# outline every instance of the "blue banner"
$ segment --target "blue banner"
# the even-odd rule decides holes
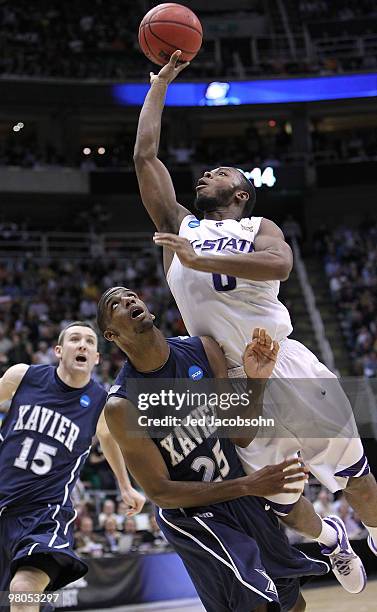
[[[191,83],[174,83],[169,86],[166,102],[166,106],[220,106],[250,104],[268,104],[302,102],[354,98],[367,98],[377,96],[377,73],[355,75],[275,79],[248,81],[222,81]],[[149,88],[149,84],[139,83],[128,83],[113,85],[113,96],[116,102],[123,105],[141,106]]]

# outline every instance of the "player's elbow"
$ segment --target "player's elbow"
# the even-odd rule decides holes
[[[148,146],[146,147],[142,147],[138,145],[135,145],[133,157],[134,165],[136,169],[141,168],[145,165],[146,162],[157,157],[157,155],[155,147]]]
[[[153,503],[159,507],[163,509],[173,509],[178,507],[177,500],[172,497],[167,490],[167,481],[163,480],[148,485],[146,489],[144,486],[144,491],[148,499]]]
[[[282,281],[286,281],[289,277],[290,273],[292,269],[292,263],[285,258],[279,258],[279,259],[276,263],[276,270],[277,280]]]

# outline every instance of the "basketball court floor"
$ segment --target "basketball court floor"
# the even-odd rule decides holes
[[[347,593],[339,586],[329,586],[317,588],[305,588],[303,591],[307,604],[306,612],[356,612],[371,612],[377,610],[377,580],[370,580],[364,592],[358,595],[352,595]],[[146,604],[134,606],[129,606],[113,608],[111,612],[147,612],[151,611],[166,612],[206,612],[202,605],[194,600],[182,600],[174,602],[161,602],[154,604]],[[89,612],[107,612],[98,610],[87,611]]]

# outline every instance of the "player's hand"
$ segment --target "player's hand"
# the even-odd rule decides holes
[[[302,493],[302,484],[308,481],[308,468],[300,464],[300,460],[296,458],[286,460],[279,464],[267,466],[245,477],[245,482],[249,495],[264,497],[274,495],[280,493]]]
[[[190,63],[190,62],[179,63],[182,52],[180,50],[176,50],[171,56],[169,62],[164,66],[161,69],[157,75],[150,71],[150,82],[152,85],[155,80],[162,80],[169,84],[179,75],[181,71],[185,69]]]
[[[266,379],[270,377],[275,366],[279,349],[279,345],[278,342],[272,340],[264,328],[254,328],[252,336],[252,341],[247,345],[243,355],[243,366],[248,378],[255,379]]]
[[[153,239],[156,245],[165,247],[176,253],[183,266],[197,269],[196,266],[199,258],[188,239],[169,233],[163,233],[155,232]]]
[[[136,514],[140,513],[146,501],[145,497],[135,489],[131,487],[125,490],[122,490],[121,495],[122,499],[129,508],[130,509],[126,512],[126,516],[132,516]]]

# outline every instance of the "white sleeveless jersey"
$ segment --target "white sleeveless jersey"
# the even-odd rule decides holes
[[[256,327],[264,327],[273,339],[280,341],[293,331],[288,310],[278,299],[280,281],[254,281],[193,270],[183,266],[175,253],[167,275],[167,280],[188,331],[190,335],[208,335],[217,340],[224,350],[229,368],[242,365],[242,357],[245,346],[251,339],[252,330]],[[245,218],[240,221],[230,219],[219,221],[203,219],[199,222],[193,215],[188,215],[182,220],[179,235],[188,239],[198,255],[209,254],[220,257],[232,253],[242,255],[254,251],[254,241],[259,229],[262,217]]]

